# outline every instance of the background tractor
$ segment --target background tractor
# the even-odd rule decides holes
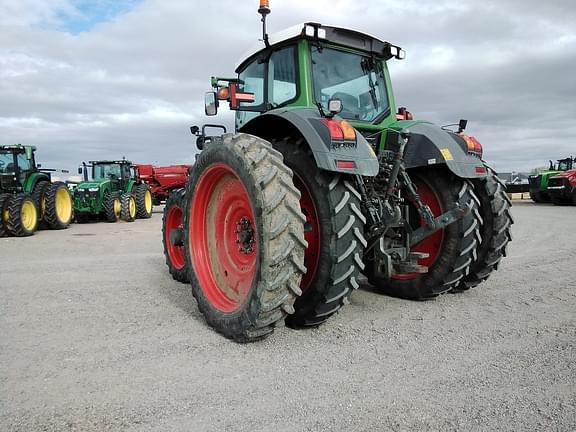
[[[58,171],[54,169],[41,169],[41,164],[36,164],[35,157],[36,147],[17,144],[0,146],[0,236],[9,234],[20,237],[32,235],[40,225],[52,229],[63,229],[69,226],[73,218],[73,211],[71,195],[65,183],[51,181],[51,172]]]
[[[529,185],[530,197],[534,202],[539,203],[551,202],[552,200],[548,190],[548,183],[550,178],[556,176],[562,172],[570,170],[574,167],[575,159],[571,157],[558,160],[555,165],[551,159],[549,162],[549,166],[548,170],[542,171],[535,175],[529,176]]]
[[[133,166],[131,162],[124,159],[115,161],[111,160],[94,161],[82,164],[78,171],[85,179],[74,188],[74,205],[77,222],[83,222],[91,218],[99,217],[109,222],[116,222],[119,218],[130,223],[137,218],[150,218],[152,214],[152,195],[148,186],[138,180]]]
[[[378,291],[407,299],[430,299],[449,291],[464,291],[481,283],[497,268],[506,251],[512,220],[503,182],[482,160],[482,147],[475,139],[451,132],[423,120],[414,120],[404,107],[397,110],[386,61],[404,59],[401,47],[357,31],[313,23],[300,24],[270,37],[266,34],[267,1],[260,1],[264,41],[239,61],[234,78],[212,78],[213,91],[205,95],[205,114],[216,115],[220,101],[227,101],[236,114],[236,133],[207,137],[203,129],[196,143],[201,151],[192,170],[181,205],[183,220],[164,218],[163,232],[168,263],[173,252],[185,256],[184,266],[200,310],[210,325],[229,338],[244,342],[266,337],[282,319],[292,328],[317,327],[348,302],[363,273]]]
[[[571,167],[565,171],[550,177],[548,181],[547,190],[548,195],[553,203],[557,205],[569,204],[576,205],[576,158],[572,158]]]

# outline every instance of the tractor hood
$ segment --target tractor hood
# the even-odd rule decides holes
[[[563,172],[552,170],[544,170],[546,171],[541,171],[536,174],[529,176],[532,177],[543,176],[547,177],[554,176]]]
[[[80,183],[77,187],[78,190],[94,189],[98,189],[102,187],[104,185],[111,182],[108,178],[104,180],[98,181],[84,182]]]

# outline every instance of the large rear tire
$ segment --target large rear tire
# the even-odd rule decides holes
[[[143,183],[136,186],[135,193],[136,204],[137,210],[137,218],[144,219],[151,218],[153,209],[153,199],[152,194],[148,185]]]
[[[368,281],[384,293],[396,297],[418,300],[424,300],[433,298],[452,289],[468,274],[469,267],[475,259],[479,233],[479,225],[474,213],[477,208],[477,199],[468,183],[443,169],[427,169],[416,172],[411,172],[410,176],[417,188],[422,201],[430,207],[435,217],[454,208],[457,202],[462,209],[466,207],[471,210],[467,215],[427,238],[414,247],[411,251],[428,253],[430,257],[419,260],[419,264],[429,267],[427,273],[405,273],[393,275],[390,280],[377,276],[374,270],[374,262],[368,257],[366,264]],[[416,218],[417,212],[412,212],[413,216],[411,220],[415,229],[423,223]]]
[[[272,333],[276,324],[294,311],[293,305],[297,296],[301,294],[300,283],[305,270],[304,255],[306,244],[303,231],[305,219],[300,210],[299,202],[300,194],[293,184],[292,171],[283,163],[281,154],[272,148],[270,143],[260,138],[246,134],[224,135],[222,143],[212,144],[201,153],[192,169],[187,188],[185,219],[185,248],[193,294],[197,300],[199,309],[209,324],[226,337],[239,342],[249,342],[263,338]]]
[[[189,283],[188,267],[186,265],[186,256],[184,244],[184,239],[180,237],[183,233],[183,218],[184,212],[183,208],[186,190],[184,189],[179,189],[172,192],[166,201],[163,214],[162,235],[165,260],[170,273],[174,280],[184,283]],[[175,236],[176,233],[181,234]],[[179,230],[176,232],[172,231]]]
[[[471,264],[469,273],[459,282],[453,291],[464,291],[476,286],[487,279],[493,271],[497,270],[501,259],[506,256],[507,243],[512,240],[511,227],[514,222],[510,211],[512,204],[506,193],[504,182],[499,178],[493,169],[487,166],[487,177],[472,182],[475,194],[478,199],[478,210],[475,214],[480,226],[479,235],[479,243],[476,260]]]
[[[33,235],[36,230],[37,230],[39,221],[37,208],[31,195],[27,193],[20,193],[9,199],[5,211],[7,211],[6,227],[9,233],[16,237],[25,237]]]
[[[61,182],[55,182],[48,187],[41,201],[43,210],[43,219],[48,225],[50,229],[57,230],[64,229],[68,227],[72,221],[74,216],[73,211],[73,204],[72,197],[65,183]]]
[[[315,327],[324,322],[341,309],[348,302],[352,293],[359,285],[357,281],[360,272],[364,267],[362,257],[366,241],[363,235],[363,228],[366,220],[361,211],[361,196],[344,175],[319,170],[303,139],[286,138],[272,143],[284,156],[284,162],[294,172],[294,183],[301,193],[300,206],[306,218],[304,233],[308,245],[305,255],[305,265],[308,272],[302,277],[301,288],[303,294],[294,302],[295,313],[286,317],[286,324],[293,328]]]

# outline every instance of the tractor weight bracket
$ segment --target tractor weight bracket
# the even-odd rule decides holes
[[[461,219],[468,214],[470,211],[469,207],[463,208],[458,207],[454,209],[444,213],[434,219],[434,223],[432,226],[428,225],[419,228],[414,231],[410,237],[410,247],[414,246],[433,234],[437,231]]]

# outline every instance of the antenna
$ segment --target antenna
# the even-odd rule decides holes
[[[262,28],[263,36],[263,40],[267,49],[270,46],[267,32],[266,31],[266,16],[271,13],[269,6],[269,0],[260,0],[260,5],[258,11],[262,16],[261,23],[262,21],[263,30]]]

